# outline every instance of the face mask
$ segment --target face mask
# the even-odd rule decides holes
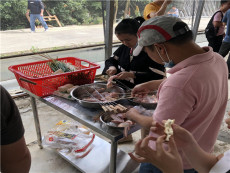
[[[166,53],[167,59],[168,57],[169,62],[165,62],[159,52],[157,48],[156,49],[156,45],[155,48],[158,54],[162,60],[164,64],[164,67],[167,68],[171,68],[175,66],[175,65],[172,60],[170,60],[166,50],[164,45],[164,49]]]
[[[175,66],[175,65],[171,59],[169,62],[164,62],[164,67],[167,68],[171,68]]]

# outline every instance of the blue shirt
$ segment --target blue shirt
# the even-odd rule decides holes
[[[226,34],[224,38],[224,42],[226,42],[230,43],[230,9],[229,9],[224,16],[224,17],[222,21],[222,22],[227,23],[227,29]]]
[[[28,0],[28,9],[29,9],[31,14],[40,14],[41,13],[41,9],[44,9],[44,6],[42,2],[40,1],[42,0]]]

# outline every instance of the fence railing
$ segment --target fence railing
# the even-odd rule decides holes
[[[183,4],[178,8],[179,10],[179,14],[181,18],[187,18],[196,15],[198,6],[198,1],[200,0],[185,0]],[[219,9],[220,5],[220,1],[205,1],[204,8],[203,7],[202,17],[211,17],[214,13],[215,11]]]

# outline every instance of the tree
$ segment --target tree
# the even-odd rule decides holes
[[[0,5],[1,17],[1,30],[12,29],[19,29],[27,27],[29,27],[29,24],[25,15],[26,14],[27,6],[27,0],[19,0],[21,1],[15,0],[11,0],[9,1],[1,1]]]
[[[42,0],[45,6],[45,10],[48,10],[51,15],[56,15],[63,26],[68,25],[92,24],[97,24],[102,23],[102,11],[101,0],[63,0],[59,1],[59,0],[54,1],[46,0]],[[30,27],[29,23],[25,15],[27,8],[27,0],[6,0],[4,1],[0,1],[1,19],[1,30],[13,29],[28,28]],[[115,0],[115,19],[113,20],[119,19],[123,19],[125,14],[131,17],[136,17],[136,15],[142,14],[144,6],[152,0],[131,0],[133,1],[127,0],[128,1],[120,0]],[[47,23],[54,26],[58,26],[55,21],[50,21]],[[138,6],[140,10],[140,13],[138,13],[136,6]],[[44,15],[47,15],[45,11]]]

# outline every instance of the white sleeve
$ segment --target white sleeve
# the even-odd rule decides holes
[[[223,157],[212,167],[209,173],[227,173],[230,169],[230,150],[229,150],[225,152]]]

